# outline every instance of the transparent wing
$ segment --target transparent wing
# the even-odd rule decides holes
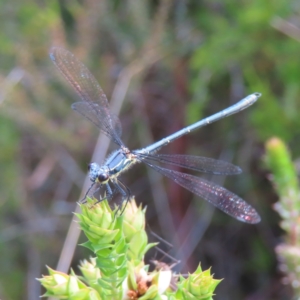
[[[239,174],[242,172],[241,168],[230,163],[223,161],[209,158],[205,157],[188,155],[175,155],[153,154],[144,154],[138,151],[135,152],[143,161],[145,159],[169,164],[206,173],[218,175],[232,175]]]
[[[192,175],[171,170],[160,167],[152,164],[146,161],[144,161],[147,165],[163,175],[173,180],[178,184],[197,195],[209,202],[224,212],[238,220],[248,223],[254,224],[260,222],[260,217],[254,208],[247,203],[242,199],[233,193],[222,187],[214,183]]]
[[[119,135],[121,126],[119,121],[116,116],[112,117],[106,96],[94,77],[90,72],[71,52],[59,47],[53,47],[50,51],[50,57],[53,62],[66,79],[72,86],[79,96],[85,105],[80,106],[76,103],[74,109],[91,121],[110,138],[119,145],[123,145]],[[97,118],[99,122],[94,122]]]
[[[95,125],[103,131],[106,135],[110,137],[111,133],[111,127],[115,131],[118,136],[120,137],[122,133],[122,127],[119,118],[115,115],[110,113],[110,117],[106,116],[100,119],[97,113],[96,113],[99,109],[97,104],[95,104],[91,105],[85,102],[76,102],[72,104],[72,109],[74,110],[89,120]]]

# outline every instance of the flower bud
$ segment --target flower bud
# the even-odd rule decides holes
[[[187,296],[186,299],[196,299],[211,300],[214,293],[215,287],[219,284],[221,280],[212,279],[214,278],[210,273],[210,269],[206,270],[207,271],[202,271],[201,267],[199,266],[196,271],[192,275],[191,273],[187,279],[182,278],[181,276],[180,281],[178,284],[178,289],[176,293],[176,298],[184,295]]]

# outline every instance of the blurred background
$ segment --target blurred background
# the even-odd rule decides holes
[[[182,263],[175,267],[178,272],[193,272],[200,262],[204,269],[211,267],[216,279],[224,279],[218,287],[214,299],[292,299],[292,289],[283,283],[284,273],[279,270],[274,247],[282,241],[283,231],[279,228],[280,217],[271,207],[278,199],[269,180],[269,172],[264,161],[264,142],[273,136],[281,137],[288,145],[295,160],[300,156],[300,100],[300,7],[298,1],[229,1],[163,0],[155,1],[83,0],[39,1],[1,1],[0,4],[0,222],[0,299],[37,299],[44,292],[35,278],[47,274],[46,265],[56,269],[59,261],[68,269],[68,260],[76,273],[79,261],[92,253],[78,245],[73,256],[72,246],[64,248],[66,244],[78,243],[72,219],[83,187],[88,165],[94,155],[101,164],[106,154],[108,139],[99,135],[97,128],[71,110],[70,105],[79,99],[49,60],[48,52],[51,46],[61,46],[69,50],[82,60],[95,76],[110,100],[114,112],[119,114],[123,127],[123,141],[131,149],[143,147],[181,128],[231,105],[250,93],[261,92],[263,96],[250,108],[197,131],[178,140],[163,149],[163,153],[200,155],[231,162],[243,168],[242,175],[224,178],[215,176],[206,177],[236,193],[256,208],[263,220],[257,225],[248,225],[231,218],[169,180],[139,164],[121,176],[139,203],[147,207],[147,218],[150,229],[173,245],[172,250],[162,243],[161,247]],[[164,259],[154,249],[146,259]],[[80,236],[79,242],[85,241],[85,237]],[[151,242],[158,240],[150,235]],[[115,149],[113,144],[107,150]]]

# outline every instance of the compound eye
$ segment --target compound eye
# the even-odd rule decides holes
[[[87,168],[89,172],[91,169],[91,165],[93,165],[91,163],[87,165],[89,166]]]
[[[104,182],[108,180],[108,175],[106,174],[99,174],[98,177],[98,181],[100,182]]]

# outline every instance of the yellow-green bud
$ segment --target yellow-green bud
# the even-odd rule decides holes
[[[178,289],[176,293],[176,299],[181,297],[181,295],[185,295],[185,299],[196,299],[211,300],[214,293],[215,287],[219,284],[221,280],[212,279],[214,278],[210,273],[210,269],[206,270],[207,271],[202,271],[201,267],[199,266],[196,271],[192,275],[191,273],[187,279],[182,278],[181,276],[180,281],[178,284]]]
[[[101,279],[100,269],[96,267],[96,258],[90,258],[90,262],[86,260],[84,260],[82,261],[80,266],[79,267],[82,273],[86,280],[90,282],[95,281],[97,281],[100,277]]]
[[[137,207],[136,203],[133,199],[127,203],[126,208],[124,212],[123,231],[125,238],[128,243],[135,233],[145,229],[145,209],[142,209],[141,206]]]

